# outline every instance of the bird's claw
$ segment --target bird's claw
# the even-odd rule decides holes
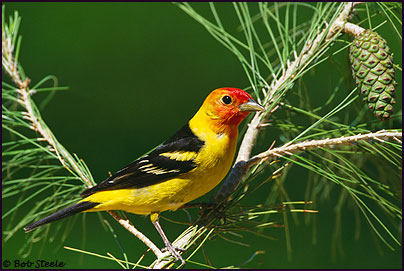
[[[175,261],[181,260],[182,265],[185,265],[185,261],[179,253],[180,252],[185,252],[186,250],[182,248],[177,247],[170,245],[169,245],[160,250],[163,252],[168,252],[174,257]]]

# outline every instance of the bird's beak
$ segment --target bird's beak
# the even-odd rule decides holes
[[[263,111],[265,110],[265,108],[253,100],[251,99],[249,99],[248,102],[244,103],[239,106],[239,110],[242,111],[246,112]]]

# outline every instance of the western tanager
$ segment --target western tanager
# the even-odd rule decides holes
[[[176,210],[185,204],[205,194],[214,188],[225,176],[231,167],[235,155],[239,124],[250,112],[265,110],[262,106],[255,102],[247,92],[236,88],[219,88],[209,94],[200,108],[193,118],[171,137],[152,151],[138,159],[95,186],[88,189],[81,193],[82,199],[77,203],[29,225],[23,229],[28,232],[42,225],[82,212],[88,212],[112,210],[121,210],[137,214],[150,215],[151,220],[164,241],[167,248],[177,261],[179,259],[184,263],[183,259],[169,241],[162,230],[158,220],[160,212],[168,210]]]

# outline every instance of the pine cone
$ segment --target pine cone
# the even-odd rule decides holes
[[[368,108],[381,120],[388,120],[392,114],[395,101],[394,96],[396,83],[395,78],[395,72],[393,66],[393,58],[390,50],[385,40],[379,34],[369,29],[363,32],[355,38],[350,48],[349,57],[352,69],[352,73],[364,102],[368,103]]]

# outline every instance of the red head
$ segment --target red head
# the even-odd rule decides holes
[[[249,112],[258,111],[264,110],[264,108],[253,100],[251,96],[246,92],[240,89],[236,88],[221,88],[215,90],[211,92],[205,100],[200,110],[205,112],[208,117],[219,125],[232,126],[237,127],[243,119],[247,116]]]

